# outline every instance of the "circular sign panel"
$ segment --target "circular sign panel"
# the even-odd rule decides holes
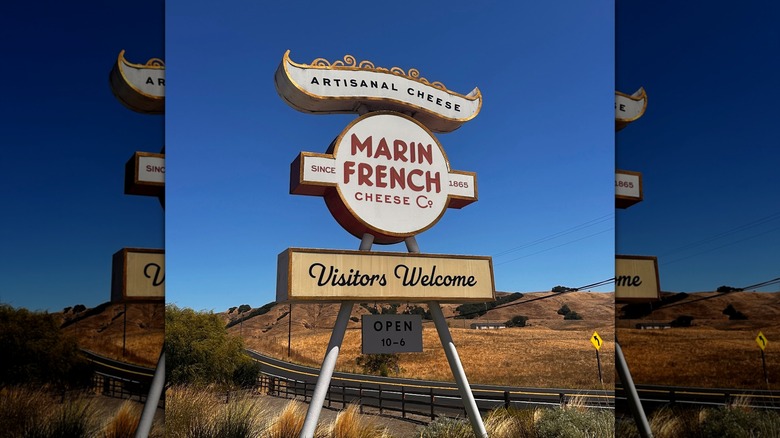
[[[334,142],[328,152],[333,154],[338,175],[336,190],[326,194],[325,199],[329,209],[340,224],[352,234],[359,237],[366,233],[374,234],[376,243],[395,243],[426,230],[439,220],[449,203],[450,168],[447,158],[438,140],[419,122],[403,114],[387,112],[375,112],[359,117],[344,130]]]

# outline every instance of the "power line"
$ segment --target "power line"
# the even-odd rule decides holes
[[[554,233],[535,240],[496,254],[494,254],[494,257],[500,257],[522,249],[537,245],[544,242],[555,239],[555,238],[569,234],[598,224],[614,218],[614,213],[611,213],[585,222],[560,232]]]
[[[613,231],[615,227],[612,227],[589,235],[573,240],[551,247],[529,254],[495,264],[497,266],[509,263],[518,260],[542,253],[548,251],[555,249],[593,237],[597,235],[605,233],[609,231]]]
[[[733,228],[717,234],[713,236],[696,241],[676,248],[665,253],[660,254],[659,257],[670,255],[687,249],[696,247],[727,236],[735,233],[749,229],[780,218],[780,212],[778,212]]]
[[[780,283],[780,277],[778,277],[770,280],[752,285],[747,286],[740,288],[743,290],[750,289],[754,289]]]
[[[604,280],[594,283],[569,290],[560,292],[555,292],[550,295],[538,297],[518,302],[513,302],[493,307],[491,310],[500,309],[528,303],[558,296],[571,292],[580,291],[583,289],[587,289],[607,284],[614,282],[614,277],[609,279]],[[480,314],[480,311],[475,311],[456,315],[448,316],[444,319],[452,319],[460,317]]]
[[[776,227],[760,233],[729,243],[713,248],[703,251],[695,253],[691,255],[679,258],[671,261],[667,261],[659,265],[663,266],[674,263],[700,255],[740,243],[775,231],[780,229],[780,227]]]

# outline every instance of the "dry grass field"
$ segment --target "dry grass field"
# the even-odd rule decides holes
[[[476,320],[448,319],[454,341],[470,383],[517,386],[598,389],[614,387],[614,366],[613,295],[600,293],[570,293],[558,295],[547,293],[528,293],[517,301],[529,303],[493,310]],[[229,328],[231,333],[241,336],[248,347],[281,359],[315,367],[321,364],[339,305],[300,305],[293,306],[292,355],[287,358],[288,305],[278,305],[266,313]],[[400,353],[398,377],[449,381],[454,381],[434,325],[429,321],[424,323],[423,353]],[[362,372],[354,360],[361,354],[360,322],[351,321],[337,363],[337,370],[348,372]],[[493,330],[475,330],[468,328],[470,323],[487,320],[504,322],[516,315],[529,316],[528,327]],[[595,349],[588,340],[596,330],[606,343],[600,351],[604,384],[599,383]],[[585,319],[577,321],[565,321],[556,312],[565,303]],[[351,315],[359,321],[360,315],[370,313],[356,304]],[[445,316],[455,314],[455,305],[445,305]],[[403,311],[404,304],[398,310]]]
[[[113,359],[144,366],[152,367],[156,366],[164,340],[164,303],[129,303],[127,307],[127,314],[125,354],[123,354],[123,335],[125,323],[124,304],[109,304],[102,312],[71,323],[63,328],[63,332],[75,337],[79,346]],[[61,315],[64,321],[68,315]]]
[[[737,292],[726,294],[708,292],[689,294],[684,300],[658,308],[650,314],[638,319],[618,319],[618,338],[636,383],[679,386],[766,389],[775,389],[777,381],[780,377],[780,343],[780,293]],[[693,316],[692,326],[671,329],[639,330],[632,328],[639,322],[669,322],[682,315]],[[765,384],[760,350],[755,340],[759,330],[770,340],[765,352],[770,385]],[[747,316],[747,320],[730,320],[722,311],[730,305]],[[622,316],[621,305],[618,309],[618,316]]]

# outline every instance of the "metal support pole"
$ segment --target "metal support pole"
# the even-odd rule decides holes
[[[601,364],[599,352],[598,348],[596,351],[597,364],[598,370],[598,374],[600,382],[603,386],[603,381]]]
[[[353,302],[342,302],[339,311],[331,336],[317,381],[302,429],[299,438],[313,438],[324,401],[332,376],[353,306]],[[359,250],[364,251],[369,251],[373,244],[374,236],[366,232],[362,237]]]
[[[481,438],[485,438],[488,436],[466,376],[440,306],[438,302],[434,301],[427,304],[429,308],[452,372],[457,384],[466,411],[473,430],[476,437]]]
[[[418,245],[414,236],[410,236],[405,239],[405,243],[408,251],[410,253],[420,253],[420,250]]]
[[[292,310],[292,304],[291,302],[289,306],[288,317],[288,342],[287,357],[289,358],[291,355],[291,332]]]
[[[615,342],[616,363],[617,371],[625,390],[627,394],[627,400],[641,438],[652,438],[653,436],[647,419],[643,409],[631,375],[626,362],[621,348],[616,337]]]
[[[137,438],[148,438],[156,410],[164,388],[165,378],[165,352],[163,347],[153,378],[144,408],[134,437]]]
[[[762,361],[764,376],[765,381],[768,387],[769,383],[765,357],[765,353],[763,349],[762,348],[761,353]]]
[[[299,438],[313,438],[319,417],[332,376],[351,312],[353,306],[353,302],[342,302],[323,362],[309,407],[307,413],[301,433]]]
[[[127,316],[127,302],[125,302],[124,305],[123,326],[123,335],[122,354],[124,358],[126,355],[126,338]]]

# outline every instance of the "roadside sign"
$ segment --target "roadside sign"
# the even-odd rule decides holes
[[[765,350],[766,347],[768,343],[768,340],[761,331],[758,335],[756,341],[759,347],[762,351]]]
[[[422,328],[421,315],[362,315],[362,354],[387,354],[405,352],[422,352]]]
[[[597,332],[594,331],[593,335],[591,336],[590,341],[596,350],[600,350],[601,346],[603,345],[603,341]]]

